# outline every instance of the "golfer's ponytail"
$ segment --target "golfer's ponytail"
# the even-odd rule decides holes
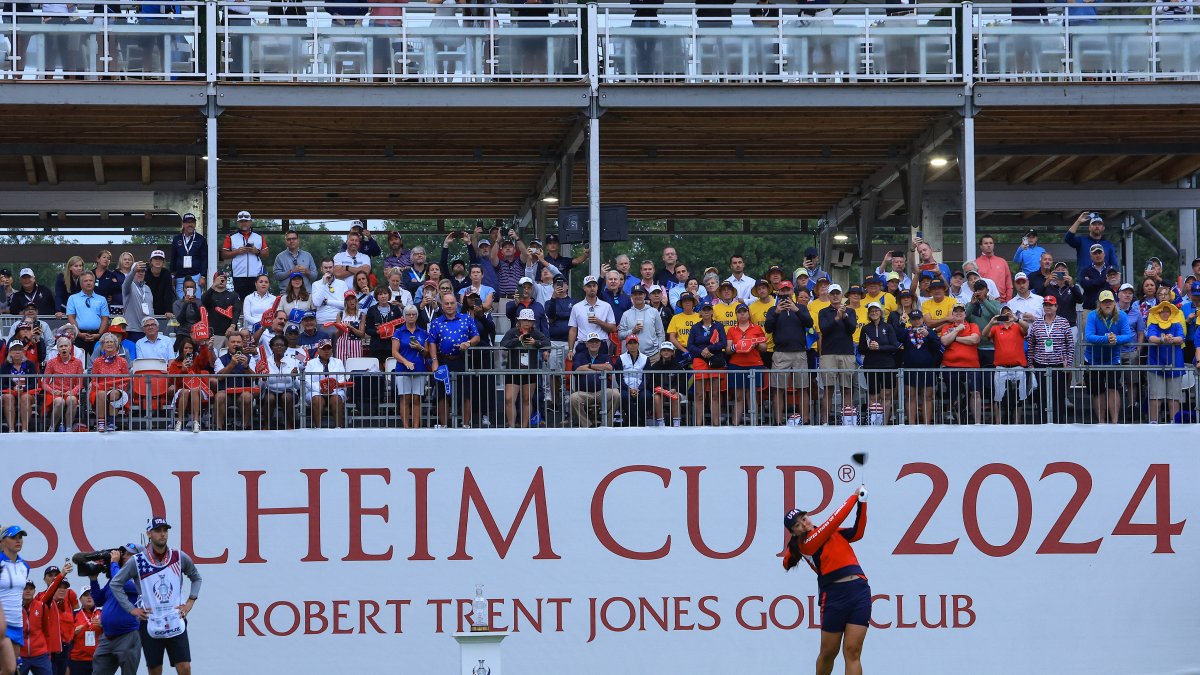
[[[783,566],[785,571],[789,571],[793,568],[797,566],[801,558],[800,546],[802,537],[792,534],[788,541],[783,561]]]

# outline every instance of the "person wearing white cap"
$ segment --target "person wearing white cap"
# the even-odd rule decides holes
[[[269,254],[267,243],[261,235],[252,231],[252,217],[248,211],[240,211],[237,216],[238,232],[226,236],[222,246],[220,256],[222,260],[232,260],[233,288],[240,298],[244,298],[254,292],[256,276],[265,272],[264,258]]]
[[[1016,319],[1027,324],[1043,317],[1044,313],[1043,297],[1031,292],[1027,276],[1024,272],[1016,274],[1014,278],[1015,295],[1004,304],[1012,310]]]
[[[173,305],[176,298],[175,293],[175,286],[170,273],[166,266],[166,255],[164,251],[156,249],[151,254],[148,268],[145,279],[145,284],[150,288],[153,295],[152,309],[154,314],[173,318]]]
[[[658,348],[659,360],[655,363],[648,365],[644,389],[653,394],[653,419],[648,421],[648,426],[659,427],[667,426],[664,415],[668,400],[671,414],[671,427],[681,427],[680,390],[687,388],[684,382],[685,373],[681,372],[679,363],[675,360],[675,345],[667,339]]]
[[[24,308],[31,305],[36,307],[38,316],[56,315],[56,319],[64,316],[56,312],[56,303],[54,295],[48,287],[37,283],[36,276],[30,267],[20,269],[18,282],[10,303],[10,311],[15,314],[21,313]]]
[[[208,263],[207,242],[204,236],[196,233],[197,217],[189,212],[182,215],[181,232],[173,237],[170,243],[170,270],[175,281],[175,294],[177,299],[183,299],[183,283],[186,278],[192,278],[199,288],[204,288],[208,271]]]
[[[585,343],[587,335],[593,331],[609,333],[616,331],[618,327],[612,307],[598,297],[599,284],[595,276],[589,275],[584,278],[583,286],[585,298],[573,306],[568,324],[568,343],[572,348],[577,350],[580,345]]]
[[[516,317],[515,325],[508,330],[501,340],[500,346],[508,350],[508,366],[509,370],[530,371],[538,369],[549,357],[550,339],[537,327],[535,312],[527,307],[520,310]],[[527,428],[534,410],[533,397],[537,383],[537,376],[533,374],[508,375],[505,380],[505,400],[507,424],[511,428]]]
[[[632,305],[621,317],[618,327],[618,337],[623,341],[632,335],[638,336],[640,353],[645,356],[650,364],[657,362],[659,346],[666,338],[665,331],[659,311],[647,304],[647,292],[645,287],[639,284],[633,287]]]
[[[620,404],[620,396],[617,389],[607,386],[607,374],[613,370],[607,350],[603,349],[605,343],[600,333],[593,330],[587,333],[584,342],[587,348],[576,350],[573,359],[573,372],[571,378],[571,387],[570,404],[579,428],[588,428],[592,425],[590,419],[590,410],[601,406],[601,395],[606,401],[608,414],[606,427],[612,425],[613,416]]]
[[[515,324],[518,319],[518,312],[522,313],[528,310],[533,312],[536,327],[541,333],[545,334],[549,332],[549,328],[543,305],[535,299],[535,289],[533,280],[528,277],[521,277],[518,283],[517,300],[506,304],[504,311],[510,326]]]

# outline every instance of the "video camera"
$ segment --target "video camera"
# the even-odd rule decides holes
[[[72,561],[76,567],[80,577],[93,577],[102,574],[110,576],[109,566],[113,552],[121,553],[122,548],[113,548],[87,552],[78,552],[72,556]]]

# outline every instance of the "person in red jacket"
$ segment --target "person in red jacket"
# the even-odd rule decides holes
[[[32,582],[28,582],[23,595],[24,632],[24,643],[21,650],[21,656],[23,661],[22,672],[28,672],[37,675],[51,675],[51,644],[58,644],[61,651],[60,629],[57,619],[57,614],[50,611],[53,601],[53,597],[65,576],[72,568],[71,563],[67,563],[63,572],[58,574],[44,593],[39,596],[35,593],[36,587]]]
[[[69,658],[69,672],[73,675],[91,675],[93,657],[102,630],[100,623],[101,609],[95,605],[90,588],[83,590],[80,599],[80,608],[74,615],[73,640]]]
[[[862,675],[861,653],[871,616],[871,592],[867,579],[850,544],[861,539],[866,529],[866,486],[861,486],[820,526],[815,526],[805,511],[793,508],[785,516],[785,526],[791,534],[783,560],[785,571],[789,571],[804,559],[818,576],[821,613],[821,644],[816,663],[816,675],[831,675],[839,650],[844,655],[846,675]],[[855,527],[838,529],[857,504]]]
[[[52,675],[64,675],[67,671],[69,651],[69,643],[73,634],[74,624],[74,610],[78,605],[78,598],[70,588],[69,581],[63,578],[57,587],[57,591],[53,592],[49,590],[50,586],[62,572],[57,566],[50,566],[45,571],[43,577],[47,590],[35,595],[35,601],[44,603],[50,621],[61,626],[61,635],[57,637],[47,632],[47,645],[50,651]]]

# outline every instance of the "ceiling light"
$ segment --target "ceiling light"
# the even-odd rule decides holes
[[[848,235],[840,233],[834,235],[832,239],[836,242],[841,243],[847,242],[849,239]]]
[[[559,201],[558,197],[548,195],[544,197],[543,196],[542,201],[546,203],[558,203]]]
[[[949,162],[948,158],[940,157],[934,157],[930,159],[930,166],[937,168],[945,167]]]

